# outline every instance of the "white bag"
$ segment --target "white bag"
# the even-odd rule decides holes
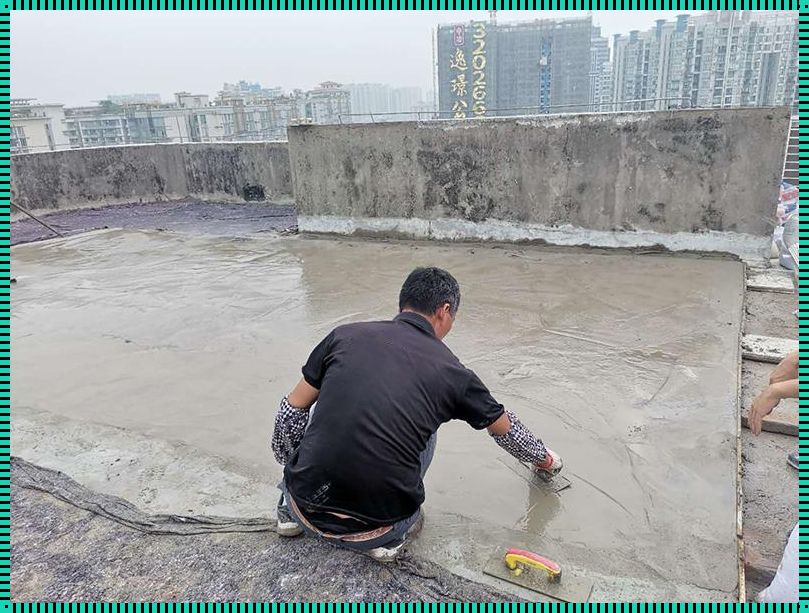
[[[775,577],[769,586],[758,595],[758,603],[773,603],[798,602],[799,598],[798,582],[799,578],[799,555],[798,524],[791,533]]]

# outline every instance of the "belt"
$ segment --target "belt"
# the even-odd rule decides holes
[[[301,511],[291,495],[286,495],[287,502],[295,515],[305,527],[314,532],[319,536],[326,539],[348,542],[363,542],[372,540],[380,537],[388,533],[393,529],[393,525],[384,526],[364,532],[340,535],[323,532],[309,522]]]

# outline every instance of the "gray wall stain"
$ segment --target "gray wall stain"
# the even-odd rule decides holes
[[[567,224],[591,230],[632,230],[662,232],[732,231],[760,236],[769,234],[774,217],[789,122],[788,109],[746,108],[643,113],[572,115],[462,121],[405,122],[340,126],[292,126],[289,131],[292,180],[299,212],[306,216],[373,217],[516,221],[556,226]],[[351,160],[350,173],[344,161]]]
[[[12,156],[12,201],[29,209],[64,209],[81,207],[190,198],[231,202],[260,199],[289,200],[293,197],[287,143],[262,142],[258,143],[179,144],[92,148]]]

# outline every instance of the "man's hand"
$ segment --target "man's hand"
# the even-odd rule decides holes
[[[534,464],[534,470],[547,474],[550,477],[554,477],[563,469],[563,462],[560,456],[550,449],[546,448],[546,457],[545,462]]]
[[[771,413],[783,398],[797,398],[799,393],[798,382],[797,378],[768,385],[754,400],[749,411],[748,422],[748,427],[754,435],[759,435],[762,429],[762,423],[764,418]]]
[[[762,429],[762,425],[763,419],[773,411],[781,400],[773,394],[772,386],[767,386],[754,400],[749,411],[748,422],[749,428],[754,435],[759,435]]]

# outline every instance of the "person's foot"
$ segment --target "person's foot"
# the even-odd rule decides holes
[[[387,563],[395,561],[401,553],[407,543],[420,533],[424,523],[424,513],[420,509],[418,518],[406,533],[403,539],[389,543],[382,547],[372,548],[366,554],[378,562]]]
[[[796,451],[788,454],[787,459],[788,464],[797,470],[799,470],[799,451]]]
[[[377,547],[367,551],[367,555],[378,562],[385,563],[394,562],[397,558],[403,549],[406,541],[404,540],[393,542],[381,547]]]
[[[286,537],[294,537],[303,533],[303,529],[293,517],[286,506],[283,494],[277,507],[277,522],[276,531],[279,536]]]

